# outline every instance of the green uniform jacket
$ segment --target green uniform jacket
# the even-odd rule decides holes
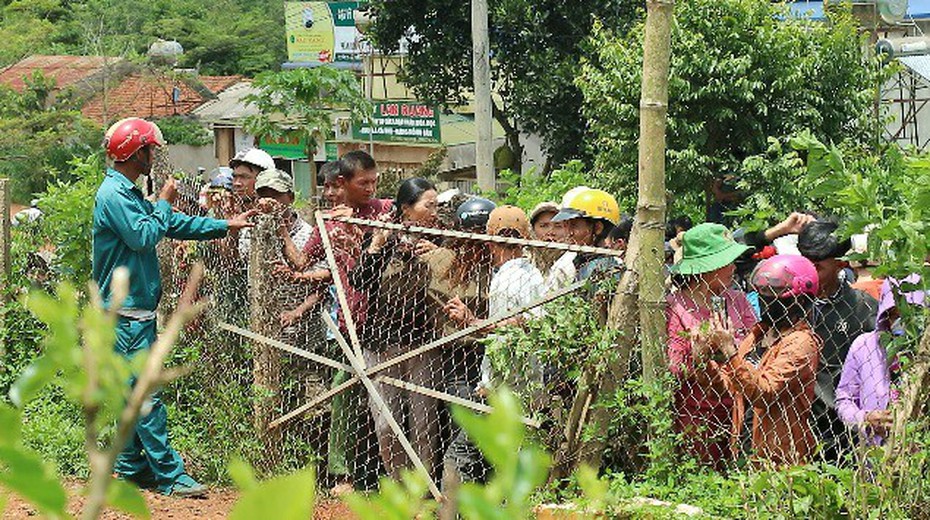
[[[109,306],[111,277],[116,268],[126,265],[130,274],[129,294],[123,305],[124,309],[155,310],[162,293],[159,267],[155,247],[163,237],[192,240],[202,240],[224,237],[228,229],[226,221],[201,217],[193,217],[174,212],[168,202],[160,200],[154,204],[144,199],[142,192],[121,173],[113,169],[107,169],[105,178],[96,194],[93,216],[93,277],[100,289],[105,306]]]

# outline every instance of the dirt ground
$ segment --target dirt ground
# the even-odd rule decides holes
[[[222,519],[227,517],[239,495],[233,489],[217,488],[211,490],[204,499],[177,499],[168,497],[149,491],[142,491],[151,512],[152,519]],[[314,519],[318,520],[355,519],[356,517],[343,502],[334,498],[322,497],[318,499]],[[2,518],[17,520],[35,518],[38,513],[24,501],[14,496],[10,500]],[[70,497],[68,511],[74,517],[78,518],[85,499],[78,494],[82,484],[76,482],[67,484]],[[107,511],[100,517],[106,520],[118,520],[128,519],[132,517],[113,511]]]

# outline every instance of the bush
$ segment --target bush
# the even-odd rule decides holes
[[[209,145],[213,143],[213,134],[194,118],[182,116],[170,116],[156,121],[167,143],[172,144],[179,144],[199,147]]]

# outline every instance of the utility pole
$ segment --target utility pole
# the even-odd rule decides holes
[[[476,138],[476,175],[479,188],[486,191],[492,191],[496,189],[496,182],[493,164],[491,88],[489,55],[488,12],[487,0],[471,0],[472,18],[473,68]]]

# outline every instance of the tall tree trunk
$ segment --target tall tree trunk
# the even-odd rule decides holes
[[[599,468],[611,410],[594,404],[610,398],[628,374],[630,360],[638,339],[643,361],[643,377],[647,382],[654,381],[665,367],[664,258],[666,117],[667,113],[671,25],[673,16],[674,0],[647,0],[647,15],[645,29],[640,121],[638,200],[636,216],[626,259],[627,268],[609,309],[607,327],[617,329],[619,338],[616,351],[610,359],[589,359],[584,370],[565,426],[565,439],[556,456],[553,478],[566,477],[579,461]],[[583,435],[586,430],[593,435]]]

